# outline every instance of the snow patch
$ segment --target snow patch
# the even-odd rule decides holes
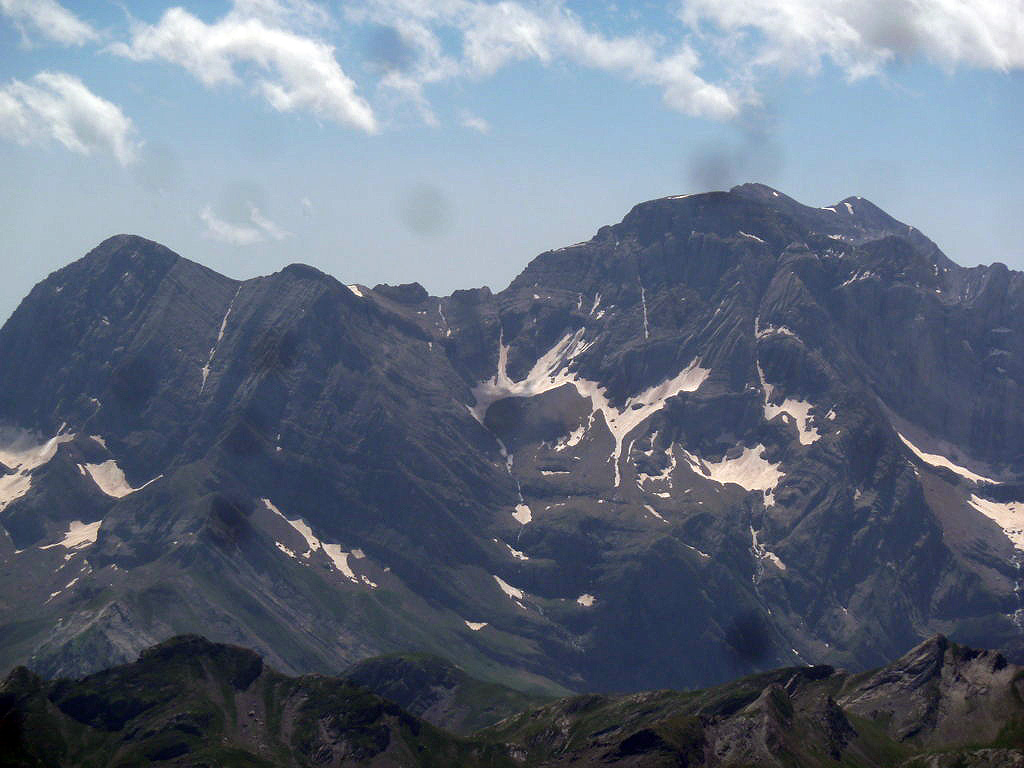
[[[763,239],[755,235],[747,233],[743,231],[738,231],[738,234],[742,236],[747,238],[752,239],[763,244],[766,242]]]
[[[852,276],[842,283],[840,287],[844,287],[856,282],[869,279],[875,276],[875,272],[869,271],[856,271]]]
[[[810,412],[813,406],[810,402],[787,397],[780,403],[776,404],[771,402],[775,395],[775,389],[772,385],[767,383],[762,369],[758,361],[757,370],[764,397],[764,417],[766,421],[770,421],[780,414],[785,414],[791,422],[797,427],[799,442],[803,445],[808,445],[817,441],[821,436],[817,429],[812,424],[812,418]]]
[[[357,284],[351,284],[346,286],[353,294],[360,298],[365,298],[365,295]]]
[[[34,443],[28,432],[17,431],[4,448],[0,448],[0,462],[10,469],[24,474],[46,464],[55,456],[58,449],[61,444],[72,441],[75,437],[75,433],[63,433],[64,424],[61,429],[56,435],[40,445]]]
[[[376,588],[378,585],[366,576],[357,576],[349,565],[348,560],[351,553],[342,550],[340,545],[336,544],[322,543],[322,549],[332,562],[337,570],[354,583],[363,583],[372,588]]]
[[[638,282],[640,286],[642,303],[644,335],[645,340],[649,338],[650,333],[649,332],[648,311],[646,302],[645,289],[638,276]]]
[[[750,530],[752,542],[751,547],[751,552],[760,565],[766,561],[770,563],[780,570],[785,571],[786,567],[779,557],[769,550],[764,545],[759,543],[758,538],[758,532],[750,525]],[[760,574],[755,574],[755,581],[759,580]]]
[[[227,323],[233,308],[234,303],[241,290],[241,286],[239,286],[235,294],[230,301],[225,314],[222,319],[216,340],[210,350],[207,362],[201,369],[202,379],[200,394],[204,392],[211,366],[219,345],[225,334]]]
[[[532,521],[532,511],[528,505],[524,503],[520,503],[515,506],[515,510],[513,513],[513,517],[522,525],[526,525]]]
[[[579,596],[576,600],[577,604],[583,607],[593,607],[596,599],[595,596],[587,593],[586,593]]]
[[[697,548],[690,545],[684,543],[683,545],[694,552],[703,559],[711,559],[711,555],[702,551]]]
[[[625,437],[645,420],[664,407],[667,400],[683,392],[697,391],[710,374],[710,369],[701,368],[701,358],[696,358],[675,376],[636,395],[628,398],[621,410],[611,406],[604,387],[596,382],[584,379],[569,370],[571,363],[594,343],[582,340],[586,329],[582,327],[573,333],[568,333],[543,355],[537,361],[523,380],[513,383],[507,373],[508,346],[504,344],[503,331],[499,337],[498,368],[494,377],[477,385],[472,391],[476,404],[468,409],[481,424],[488,407],[495,401],[508,397],[533,397],[568,384],[574,386],[580,395],[591,400],[592,416],[601,411],[614,440],[614,449],[609,459],[614,463],[615,486],[620,486],[619,462]]]
[[[642,472],[638,473],[636,482],[639,489],[645,492],[649,492],[664,498],[669,498],[671,493],[665,492],[660,492],[648,491],[645,485],[651,483],[667,483],[669,489],[673,487],[672,475],[673,475],[677,466],[677,458],[674,451],[675,443],[671,443],[668,447],[665,452],[669,459],[669,464],[662,472],[656,475],[651,475]],[[652,449],[650,452],[645,452],[645,455],[651,455],[653,451],[654,442],[657,432],[651,437]]]
[[[493,578],[503,593],[516,603],[520,607],[524,609],[526,608],[522,601],[526,598],[523,590],[512,586],[494,574]]]
[[[782,335],[791,337],[799,340],[799,336],[786,326],[768,326],[762,329],[757,329],[756,336],[758,338],[763,338],[774,335]]]
[[[938,454],[927,453],[921,450],[912,443],[902,434],[897,432],[900,439],[920,460],[934,467],[939,467],[948,469],[968,480],[978,483],[1000,484],[999,481],[977,474],[964,467],[956,464],[947,458]]]
[[[31,488],[31,473],[36,469],[48,463],[56,454],[61,444],[72,441],[75,437],[75,433],[63,433],[67,424],[62,424],[56,435],[40,445],[28,432],[18,430],[5,432],[4,446],[0,448],[0,462],[14,472],[0,476],[0,511],[4,510],[10,503],[26,495]]]
[[[488,622],[472,622],[468,620],[464,620],[465,625],[471,630],[475,632],[479,631],[488,626]]]
[[[339,544],[326,543],[321,541],[313,532],[309,525],[300,518],[294,519],[288,519],[267,497],[260,499],[267,509],[275,514],[290,525],[306,541],[307,549],[301,555],[304,559],[309,559],[315,551],[322,551],[330,560],[337,571],[354,583],[361,583],[372,588],[379,586],[364,575],[357,575],[351,568],[348,561],[350,555],[357,559],[362,559],[354,554],[359,551],[361,556],[365,557],[361,550],[344,551]],[[292,558],[296,558],[296,553],[292,551],[279,542],[275,542],[277,548]]]
[[[645,510],[651,514],[655,518],[660,520],[664,523],[668,524],[669,521],[660,514],[651,506],[645,503],[643,506]]]
[[[86,547],[95,543],[102,520],[87,524],[77,520],[71,522],[61,541],[49,545],[38,547],[42,549],[50,549],[59,546],[69,549],[77,549]]]
[[[522,561],[527,561],[531,558],[524,553],[514,548],[506,543],[496,538],[492,540],[496,543],[499,543],[503,545],[514,559]]]
[[[749,491],[773,491],[786,474],[779,470],[781,463],[772,463],[764,458],[765,446],[758,443],[754,448],[744,447],[739,456],[732,458],[723,457],[720,462],[707,462],[684,450],[684,455],[695,470],[711,480],[720,484],[734,483]]]
[[[558,252],[587,245],[589,241],[581,241],[576,243],[558,248],[552,252]]]
[[[101,463],[78,465],[81,472],[88,475],[105,495],[116,498],[120,498],[136,492],[144,488],[162,478],[162,474],[155,477],[137,488],[132,487],[127,481],[124,472],[117,464],[115,460],[111,459]]]
[[[581,425],[574,430],[568,435],[556,442],[552,449],[556,452],[561,452],[569,447],[573,447],[579,444],[591,425],[593,420],[593,414],[592,414],[586,425]]]
[[[0,511],[2,511],[12,502],[26,495],[31,487],[31,478],[29,474],[14,473],[8,475],[0,476]]]
[[[998,525],[1013,544],[1016,549],[1024,551],[1024,502],[998,502],[987,500],[972,493],[969,501],[970,505],[976,510],[990,519]]]

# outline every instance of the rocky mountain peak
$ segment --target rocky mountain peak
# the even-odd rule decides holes
[[[647,201],[590,240],[539,254],[505,290],[473,289],[433,298],[420,286],[347,286],[314,268],[295,264],[267,277],[233,281],[140,239],[117,237],[37,286],[0,333],[0,533],[0,627],[0,658],[60,675],[133,658],[142,647],[182,630],[254,647],[288,672],[339,670],[371,654],[413,651],[440,654],[502,682],[547,691],[690,687],[774,666],[821,664],[858,669],[890,660],[935,632],[1024,655],[1019,593],[1024,432],[1024,281],[1004,269],[945,267],[931,242],[854,197],[828,208],[807,207],[761,184],[728,191]]]

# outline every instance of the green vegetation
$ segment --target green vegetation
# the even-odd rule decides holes
[[[656,691],[619,695],[585,694],[544,702],[499,685],[476,680],[454,665],[431,655],[384,656],[357,664],[346,679],[312,674],[292,679],[269,668],[253,652],[184,635],[143,652],[138,661],[78,680],[45,681],[23,667],[13,671],[0,688],[0,766],[100,768],[140,768],[152,765],[246,768],[381,765],[425,768],[599,765],[658,766],[777,766],[781,768],[942,768],[1016,765],[1024,760],[1024,708],[1019,695],[1020,672],[995,653],[970,651],[938,639],[922,645],[888,668],[851,677],[827,667],[795,667],[754,675],[711,689],[690,692]],[[491,724],[470,734],[475,723]]]

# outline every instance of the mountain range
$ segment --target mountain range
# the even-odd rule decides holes
[[[21,666],[0,683],[0,766],[43,768],[158,765],[199,767],[442,766],[509,768],[516,766],[634,766],[638,768],[753,766],[800,768],[1020,768],[1024,763],[1024,671],[997,653],[970,649],[936,636],[884,668],[853,675],[827,666],[799,666],[764,672],[706,690],[641,692],[616,695],[579,695],[532,706],[496,721],[504,707],[527,703],[512,690],[474,680],[453,665],[425,657],[390,657],[367,660],[343,678],[310,675],[294,678],[280,674],[247,649],[216,644],[195,636],[181,636],[144,651],[136,662],[74,680],[45,681]],[[439,726],[461,721],[479,706],[489,707],[491,725],[459,737]],[[397,693],[416,714],[377,694],[381,687]]]
[[[757,183],[727,191],[649,200],[586,242],[539,254],[505,290],[471,289],[436,298],[419,285],[349,285],[301,263],[257,279],[234,281],[138,236],[114,236],[35,286],[0,332],[0,669],[24,665],[46,677],[78,677],[133,660],[147,647],[184,632],[253,648],[282,674],[336,674],[371,656],[410,652],[442,655],[476,678],[536,696],[707,686],[764,670],[812,664],[863,670],[887,663],[936,633],[1024,661],[1024,276],[1001,265],[960,268],[924,235],[858,196],[815,209]]]

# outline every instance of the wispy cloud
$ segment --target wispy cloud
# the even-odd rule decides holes
[[[817,72],[826,60],[843,69],[851,80],[881,74],[890,62],[920,55],[947,69],[963,65],[1005,71],[1024,67],[1024,5],[1018,0],[682,0],[680,19],[693,29],[702,28],[711,36],[722,35],[738,58],[754,67]]]
[[[74,76],[57,72],[40,72],[28,83],[15,80],[0,88],[0,135],[23,145],[43,143],[52,140],[77,153],[89,155],[96,151],[109,151],[123,166],[135,161],[140,146],[133,123],[118,106],[96,95]]]
[[[240,16],[258,18],[267,23],[292,29],[319,30],[330,26],[332,21],[330,12],[323,4],[309,0],[234,0],[233,4],[234,12]]]
[[[279,226],[275,223],[264,216],[259,209],[254,206],[250,208],[250,218],[253,223],[271,239],[276,240],[281,240],[289,236],[290,233]]]
[[[207,205],[199,212],[199,217],[205,226],[204,237],[237,246],[251,245],[270,240],[281,240],[289,236],[288,232],[264,216],[256,206],[250,206],[250,223],[235,223],[224,220],[215,214],[211,206]]]
[[[100,36],[93,28],[55,0],[0,0],[0,13],[14,21],[26,33],[25,27],[29,27],[46,38],[65,45],[80,45],[97,40]]]
[[[356,85],[344,72],[336,59],[333,46],[319,39],[284,26],[297,15],[308,22],[316,4],[304,2],[282,4],[271,0],[239,0],[228,14],[210,25],[179,6],[167,10],[156,25],[138,24],[133,30],[130,42],[111,45],[110,52],[138,61],[163,60],[183,67],[208,87],[227,85],[248,85],[278,111],[305,111],[325,120],[348,125],[369,133],[377,131],[377,121],[369,104],[358,95]]]
[[[697,52],[684,41],[667,46],[653,35],[608,36],[591,28],[560,2],[529,3],[510,0],[493,4],[482,0],[366,0],[348,7],[347,18],[354,23],[371,24],[392,30],[403,45],[403,66],[388,70],[381,79],[381,86],[410,98],[427,116],[431,115],[423,88],[457,78],[484,78],[517,61],[535,61],[545,65],[564,62],[617,75],[638,83],[660,88],[667,106],[682,113],[725,120],[738,114],[742,101],[727,88],[707,81],[698,73],[701,65]],[[457,51],[443,42],[454,36],[458,41]]]
[[[463,109],[459,114],[459,124],[463,127],[484,134],[488,134],[491,129],[490,125],[487,120]]]

